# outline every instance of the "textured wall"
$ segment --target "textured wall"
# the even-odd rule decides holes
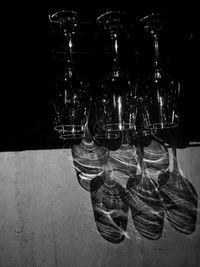
[[[162,238],[156,241],[144,239],[135,231],[131,217],[129,218],[128,231],[129,237],[119,244],[112,244],[102,238],[96,230],[90,199],[90,194],[79,185],[76,178],[70,150],[47,150],[41,151],[6,152],[0,153],[0,267],[109,267],[134,267],[200,267],[200,214],[198,218],[196,232],[190,236],[186,236],[174,230],[166,220]],[[200,197],[200,147],[178,150],[178,158],[182,169],[184,173],[192,183]]]

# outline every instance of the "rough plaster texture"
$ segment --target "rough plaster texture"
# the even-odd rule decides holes
[[[61,150],[28,151],[16,152],[6,152],[0,153],[0,267],[134,267],[200,267],[200,216],[198,212],[197,231],[190,236],[186,236],[174,230],[166,221],[164,226],[163,237],[157,241],[146,240],[137,233],[130,217],[128,227],[129,238],[120,244],[112,244],[102,238],[96,230],[90,199],[90,194],[79,185],[76,178],[71,155],[71,150],[65,149]],[[200,147],[183,149],[178,151],[179,163],[184,173],[192,183],[200,197]]]

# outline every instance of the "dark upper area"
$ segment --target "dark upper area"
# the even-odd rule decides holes
[[[98,7],[94,5],[82,6],[77,4],[71,5],[59,1],[54,5],[34,6],[30,4],[22,8],[18,6],[7,9],[2,18],[1,42],[3,46],[1,51],[3,68],[0,101],[0,151],[14,151],[34,149],[52,149],[70,146],[70,142],[67,143],[59,140],[57,134],[53,131],[49,109],[49,98],[50,92],[49,85],[54,77],[64,67],[62,38],[60,33],[52,33],[47,15],[60,9],[67,9],[79,12],[80,18],[80,23],[77,31],[73,54],[75,65],[80,72],[89,79],[93,88],[95,88],[95,84],[109,69],[111,63],[110,50],[110,42],[96,24],[96,18],[103,13],[110,10],[121,10],[127,13],[126,27],[120,40],[120,61],[122,69],[133,78],[142,77],[150,70],[152,61],[152,44],[148,35],[139,27],[138,22],[140,18],[153,12],[161,12],[166,14],[166,24],[160,37],[160,55],[163,68],[169,73],[178,78],[181,84],[181,94],[180,99],[181,121],[180,126],[175,133],[179,147],[187,146],[191,142],[200,142],[199,118],[200,112],[200,104],[198,95],[199,87],[199,47],[197,43],[199,38],[198,17],[198,8],[190,2],[186,5],[175,6],[168,1],[153,5],[140,1],[136,4],[126,5],[106,5]]]

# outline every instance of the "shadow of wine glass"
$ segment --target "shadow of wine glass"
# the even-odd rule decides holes
[[[173,170],[162,174],[158,178],[159,188],[166,214],[167,219],[172,227],[176,230],[184,234],[189,235],[195,232],[196,226],[197,216],[198,200],[198,196],[196,191],[191,182],[187,179],[179,168],[178,165],[176,151],[176,146],[172,144],[173,164]]]
[[[78,182],[86,191],[90,191],[90,183],[92,179],[93,179],[103,171],[103,167],[107,164],[108,158],[108,151],[105,147],[101,146],[99,146],[94,142],[93,137],[89,134],[91,133],[87,132],[86,138],[82,140],[81,140],[80,144],[76,145],[73,146],[71,150],[74,165]]]
[[[164,222],[164,211],[162,203],[157,186],[157,183],[151,178],[150,178],[146,169],[144,161],[142,161],[141,170],[139,165],[138,168],[138,173],[134,176],[130,178],[127,184],[127,197],[134,225],[138,232],[144,237],[148,239],[154,240],[158,240],[162,235],[163,228]]]
[[[124,188],[120,184],[116,182],[112,168],[110,164],[107,165],[103,173],[92,180],[90,186],[90,190],[92,206],[97,229],[101,236],[106,240],[113,243],[118,243],[122,242],[127,235],[127,231],[126,231],[128,220],[128,214],[129,208],[126,197],[126,192]]]

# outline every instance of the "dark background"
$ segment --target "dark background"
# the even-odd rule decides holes
[[[180,146],[189,145],[190,142],[196,142],[200,141],[199,121],[200,107],[198,94],[199,88],[199,47],[197,42],[199,37],[198,20],[198,8],[190,2],[187,6],[173,4],[169,2],[154,5],[141,2],[136,5],[114,5],[99,7],[89,5],[82,7],[77,4],[58,3],[55,5],[42,7],[30,5],[21,7],[12,7],[5,12],[2,18],[2,27],[1,40],[3,47],[1,51],[2,57],[2,79],[0,101],[0,139],[0,151],[13,151],[32,149],[47,149],[64,147],[65,143],[59,140],[57,135],[53,130],[49,111],[50,83],[56,75],[64,67],[62,35],[58,33],[53,34],[48,20],[48,14],[61,9],[76,10],[80,15],[80,23],[74,45],[74,59],[75,65],[82,75],[90,80],[92,90],[95,90],[95,84],[109,69],[111,63],[110,46],[109,40],[96,24],[96,18],[103,13],[110,10],[121,10],[127,13],[127,24],[120,40],[120,61],[122,69],[134,79],[145,76],[151,68],[152,58],[152,43],[149,37],[138,24],[140,18],[153,12],[161,12],[165,14],[166,24],[160,37],[160,55],[163,68],[172,75],[178,78],[181,84],[181,94],[180,99],[181,121],[177,136],[180,142]]]

